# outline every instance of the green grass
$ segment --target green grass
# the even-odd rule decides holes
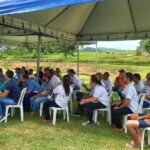
[[[127,150],[125,144],[129,142],[130,138],[123,131],[119,132],[113,131],[111,127],[106,123],[105,117],[99,116],[100,126],[93,126],[83,127],[81,123],[86,120],[83,118],[70,117],[70,122],[69,124],[65,121],[62,120],[62,116],[58,114],[56,125],[54,126],[50,123],[45,124],[41,122],[41,118],[38,116],[31,117],[27,112],[25,115],[25,122],[21,123],[19,119],[20,119],[18,114],[12,118],[10,116],[7,123],[0,123],[0,149],[3,150],[92,150]],[[150,147],[146,146],[145,150],[148,150]]]
[[[58,115],[56,126],[52,126],[52,124],[47,124],[41,123],[41,119],[37,116],[32,117],[27,112],[25,115],[25,122],[23,123],[20,122],[19,114],[17,113],[13,118],[9,117],[7,124],[3,123],[0,123],[0,150],[126,150],[125,145],[130,140],[129,136],[122,132],[116,132],[112,130],[106,122],[106,117],[99,116],[100,126],[95,126],[83,127],[81,122],[85,121],[84,118],[80,118],[70,117],[70,122],[69,124],[65,121],[62,120],[62,116]],[[119,73],[116,71],[120,68],[124,68],[128,71],[137,72],[141,74],[143,81],[147,72],[149,72],[150,65],[150,61],[148,57],[142,56],[135,56],[135,52],[125,53],[127,52],[121,53],[117,52],[107,53],[98,53],[98,69],[105,71],[109,71],[111,74],[111,79],[114,80],[115,76]],[[66,59],[64,59],[63,54],[55,54],[53,55],[42,55],[41,58],[50,60],[62,64],[62,66],[69,63],[72,68],[72,64],[76,62],[76,57],[70,56]],[[80,63],[83,64],[95,66],[95,61],[96,57],[95,53],[80,53]],[[80,75],[80,78],[85,80],[85,83],[88,84],[89,82],[91,72],[90,70],[87,72],[85,72]],[[1,67],[4,65],[6,68],[11,67],[11,62],[6,63],[2,62]],[[145,150],[149,150],[150,148],[146,146]]]

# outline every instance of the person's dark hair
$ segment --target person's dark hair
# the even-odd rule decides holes
[[[109,77],[110,75],[110,73],[109,72],[105,72],[103,73]]]
[[[0,67],[0,72],[3,73],[2,67],[1,69]]]
[[[55,73],[54,69],[48,69],[48,72],[53,75],[55,74]]]
[[[22,78],[27,79],[29,79],[29,75],[28,74],[24,74],[23,73]]]
[[[56,68],[55,72],[56,71],[59,72],[60,74],[61,72],[60,68]]]
[[[28,70],[24,70],[23,74],[29,74]]]
[[[9,78],[13,78],[14,74],[15,73],[11,70],[9,70],[6,72],[6,76]]]
[[[66,95],[68,96],[70,92],[70,85],[71,81],[70,80],[70,76],[69,75],[65,75],[63,78],[63,86],[65,90]]]
[[[76,72],[73,70],[75,69],[68,69],[68,72],[74,74],[75,76]]]
[[[139,80],[141,80],[141,78],[140,74],[136,73],[132,76]]]
[[[133,74],[130,72],[126,72],[125,74],[128,79],[132,82],[133,78]]]
[[[91,81],[102,86],[102,84],[100,80],[98,78],[96,74],[92,74],[94,75],[91,75]]]

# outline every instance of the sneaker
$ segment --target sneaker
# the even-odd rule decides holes
[[[71,116],[80,117],[81,115],[77,112],[72,114],[71,115]]]
[[[98,121],[96,124],[93,120],[92,124],[90,121],[87,121],[81,124],[84,126],[93,125],[99,125]]]

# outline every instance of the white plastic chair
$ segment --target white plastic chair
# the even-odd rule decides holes
[[[136,114],[142,113],[142,108],[145,97],[146,94],[144,93],[142,93],[138,95],[138,101],[140,102],[136,113],[138,113]],[[127,129],[126,125],[128,117],[132,114],[126,114],[128,115],[124,115],[123,118],[123,126],[125,133],[127,133]]]
[[[93,120],[96,124],[97,122],[98,111],[99,112],[107,112],[107,121],[109,124],[110,126],[111,124],[111,103],[113,95],[114,92],[111,92],[109,96],[109,99],[108,104],[106,108],[95,109],[93,113]]]
[[[6,105],[5,115],[3,119],[3,121],[4,119],[6,124],[7,121],[9,108],[11,108],[11,116],[15,115],[14,114],[14,110],[15,108],[19,108],[20,110],[21,121],[23,122],[24,120],[23,104],[24,97],[26,92],[27,88],[24,88],[21,92],[19,100],[17,105]]]
[[[69,115],[68,106],[65,108],[61,108],[51,107],[49,108],[50,116],[51,116],[53,110],[53,125],[57,124],[56,123],[57,110],[58,111],[63,111],[63,118],[65,121],[67,115],[67,121],[69,124]]]
[[[42,117],[43,111],[43,106],[44,102],[43,102],[41,103],[40,104],[40,112],[39,113],[40,117]]]
[[[146,128],[145,127],[142,131],[142,137],[141,150],[145,149],[144,148],[144,141],[145,131],[148,131],[148,145],[150,145],[150,127]]]

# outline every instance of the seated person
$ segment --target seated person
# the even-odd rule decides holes
[[[125,79],[125,70],[124,69],[120,69],[119,72],[119,76],[116,77],[114,84],[116,86],[113,87],[113,91],[117,92],[121,100],[124,100],[124,96],[122,92],[123,92],[126,86]]]
[[[60,78],[61,81],[62,79],[62,77],[60,68],[56,68],[55,73],[56,76]]]
[[[0,67],[0,87],[5,81],[5,77],[3,73],[3,71]]]
[[[138,99],[136,91],[134,85],[132,84],[133,74],[129,72],[126,72],[125,75],[125,80],[127,87],[126,85],[125,92],[125,96],[124,100],[123,100],[119,103],[112,106],[112,124],[114,124],[116,128],[114,129],[121,129],[122,127],[121,122],[121,118],[122,116],[127,114],[131,114],[137,111],[138,107]]]
[[[46,73],[45,75],[44,73],[43,78],[42,80],[44,81],[41,88],[41,92],[37,94],[30,98],[31,103],[33,106],[32,111],[32,115],[33,115],[39,112],[40,106],[41,103],[44,102],[48,101],[48,95],[52,93],[52,90],[49,77]]]
[[[18,80],[19,81],[21,77],[22,73],[21,74],[21,69],[19,68],[15,68],[15,74],[16,72],[15,76],[16,80]]]
[[[81,99],[79,103],[81,106],[85,106],[86,111],[87,110],[88,119],[89,120],[82,124],[85,126],[88,125],[95,124],[93,120],[93,112],[95,109],[106,108],[107,104],[108,106],[109,97],[108,99],[108,94],[106,90],[101,84],[96,75],[92,75],[91,78],[90,83],[92,90],[91,95],[88,97],[84,97]]]
[[[103,77],[102,81],[105,85],[105,87],[109,95],[112,91],[112,83],[110,79],[109,78],[110,75],[109,72],[105,72],[103,75]]]
[[[49,69],[47,73],[49,75],[50,81],[49,83],[51,88],[50,90],[52,90],[57,87],[57,86],[61,84],[61,82],[60,78],[55,75],[55,71],[53,69]]]
[[[73,87],[74,92],[75,91],[78,90],[82,90],[82,84],[80,80],[76,74],[76,72],[72,69],[68,69],[67,72],[71,79],[71,83]]]
[[[50,121],[49,111],[49,107],[65,108],[67,105],[70,97],[73,91],[72,87],[70,85],[71,81],[70,83],[70,76],[66,75],[63,78],[63,83],[55,88],[53,91],[53,94],[57,96],[56,97],[54,101],[49,101],[44,103],[43,112],[44,110],[44,116],[45,116],[43,120],[43,122],[47,122]]]
[[[144,100],[143,104],[143,108],[149,108],[150,106],[150,77],[148,80],[147,78],[147,83],[145,88],[146,92],[145,100]]]
[[[103,81],[102,82],[103,76],[103,74],[99,72],[97,74],[96,72],[97,79],[98,77],[99,82],[101,82],[102,86],[106,87],[105,86],[105,85]]]
[[[5,91],[4,92],[0,92],[0,118],[2,119],[4,117],[5,113],[5,105],[16,105],[18,103],[20,96],[20,90],[16,82],[12,79],[14,74],[13,71],[9,70],[6,72],[6,76],[5,77],[7,82]]]
[[[143,82],[145,86],[147,86],[147,82],[150,77],[150,71],[148,74],[147,72],[146,78],[147,79]]]
[[[28,71],[29,79],[31,79],[35,80],[35,75],[33,73],[33,69],[29,69]]]
[[[150,114],[132,114],[130,117],[131,120],[128,120],[126,125],[129,133],[131,135],[131,139],[130,143],[125,146],[127,146],[132,148],[140,146],[142,141],[141,142],[142,138],[142,134],[141,129],[143,128],[150,127]]]
[[[137,94],[139,94],[143,92],[144,86],[143,81],[142,83],[140,74],[136,73],[133,75],[133,82],[135,83],[134,86],[136,90]]]
[[[35,95],[40,92],[40,86],[35,80],[31,79],[29,79],[29,75],[27,74],[23,74],[21,80],[21,82],[25,85],[23,86],[28,88],[27,89],[24,99],[23,104],[24,110],[25,112],[29,112],[31,108],[30,98],[34,96]]]

